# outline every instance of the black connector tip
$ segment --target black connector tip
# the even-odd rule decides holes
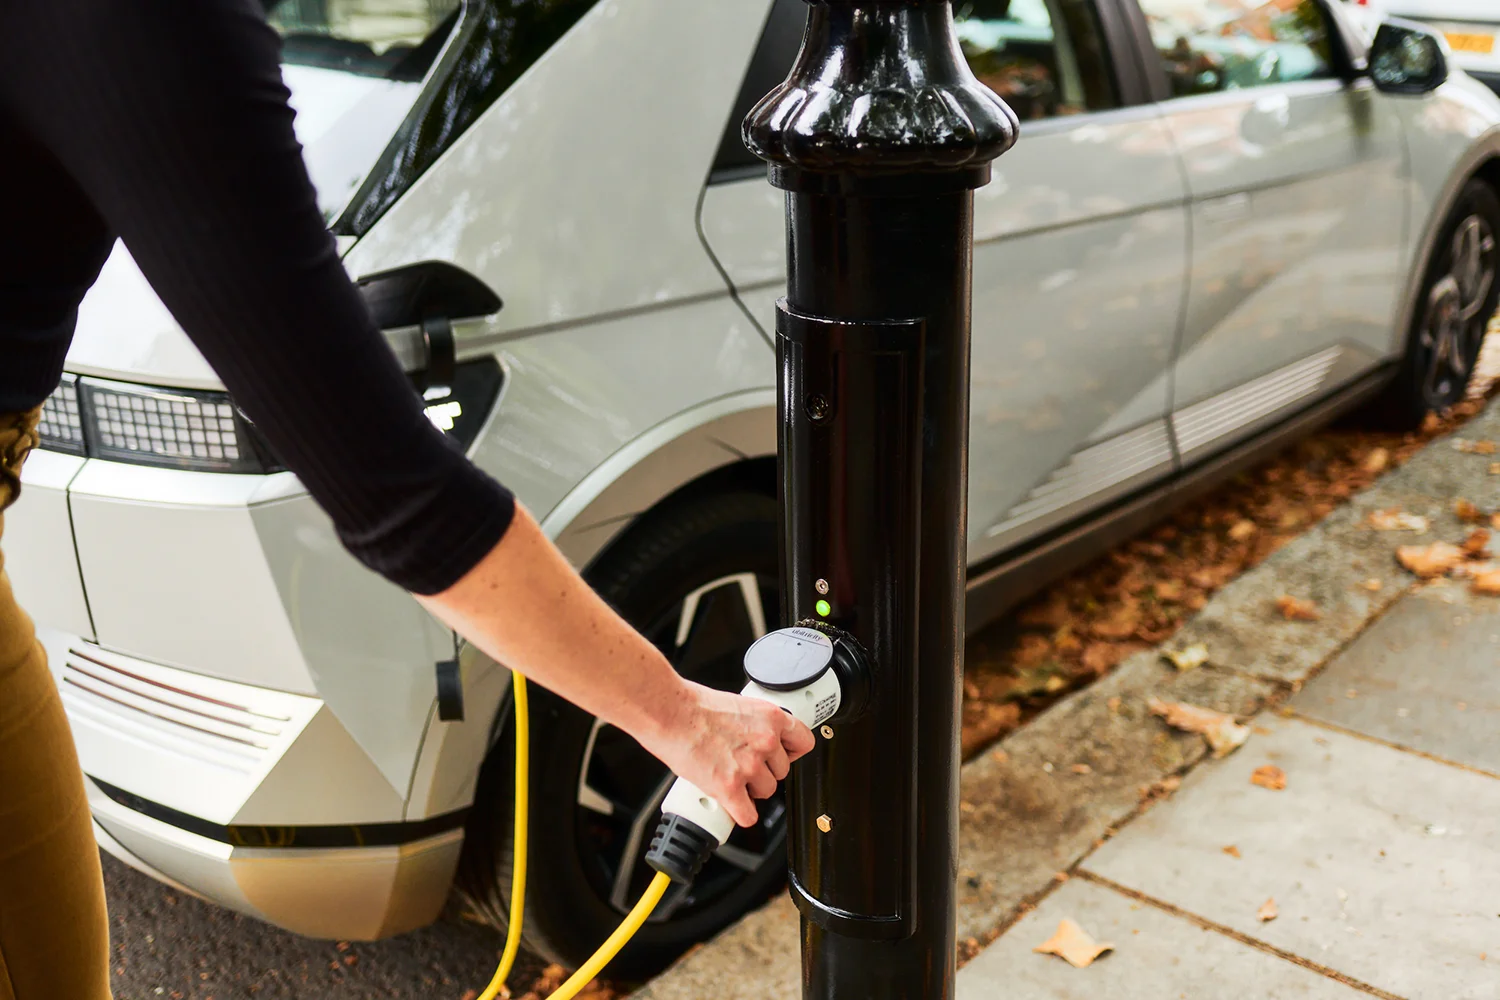
[[[693,822],[674,814],[663,814],[645,858],[647,864],[655,870],[669,876],[674,882],[686,885],[691,883],[708,859],[719,846],[716,838]]]

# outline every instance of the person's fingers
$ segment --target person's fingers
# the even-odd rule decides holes
[[[783,715],[783,727],[780,735],[782,746],[786,751],[790,761],[794,761],[812,750],[815,745],[815,739],[811,730],[804,724],[788,715]]]
[[[720,805],[737,825],[743,827],[751,827],[756,824],[758,817],[757,810],[743,786],[735,786],[724,793],[718,800]]]
[[[745,781],[750,795],[753,799],[767,799],[775,793],[778,783],[764,762],[757,762],[750,769]]]
[[[790,760],[786,751],[782,744],[777,740],[765,756],[766,766],[777,782],[785,780],[789,772],[790,766]]]

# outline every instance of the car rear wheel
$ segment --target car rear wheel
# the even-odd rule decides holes
[[[1405,357],[1392,383],[1373,405],[1370,414],[1377,423],[1396,430],[1416,429],[1431,412],[1440,412],[1464,399],[1490,322],[1500,298],[1498,235],[1500,231],[1500,200],[1488,183],[1469,181],[1441,231],[1415,309]]]
[[[587,958],[641,895],[653,874],[643,860],[673,776],[625,733],[534,687],[532,710],[530,851],[524,941],[538,955],[572,968]],[[683,675],[723,690],[742,687],[742,654],[751,642],[778,624],[777,505],[768,496],[741,492],[670,504],[646,516],[590,573],[591,584],[662,651]],[[629,979],[652,975],[694,942],[708,937],[769,896],[784,878],[785,805],[779,797],[759,804],[761,822],[753,829],[738,829],[690,887],[672,886],[650,921],[610,967],[610,974]],[[483,767],[459,878],[460,889],[477,912],[503,928],[510,903],[514,731],[506,727]]]

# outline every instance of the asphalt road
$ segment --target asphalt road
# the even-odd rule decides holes
[[[492,973],[503,941],[496,931],[464,922],[451,914],[429,928],[378,943],[344,943],[304,938],[167,888],[105,855],[104,872],[110,909],[115,1000],[227,1000],[251,997],[344,1000],[358,998],[422,998],[461,1000],[466,991],[482,989]],[[511,981],[525,986],[528,970],[524,968]]]

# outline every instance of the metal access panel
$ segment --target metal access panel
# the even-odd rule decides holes
[[[790,577],[785,612],[789,621],[819,617],[854,635],[871,655],[873,706],[859,718],[840,727],[815,758],[796,768],[789,790],[793,831],[789,842],[792,894],[805,916],[830,931],[861,938],[894,939],[911,935],[915,886],[913,851],[916,767],[910,749],[917,725],[917,651],[924,321],[836,321],[798,314],[783,301],[778,309],[783,530]]]

